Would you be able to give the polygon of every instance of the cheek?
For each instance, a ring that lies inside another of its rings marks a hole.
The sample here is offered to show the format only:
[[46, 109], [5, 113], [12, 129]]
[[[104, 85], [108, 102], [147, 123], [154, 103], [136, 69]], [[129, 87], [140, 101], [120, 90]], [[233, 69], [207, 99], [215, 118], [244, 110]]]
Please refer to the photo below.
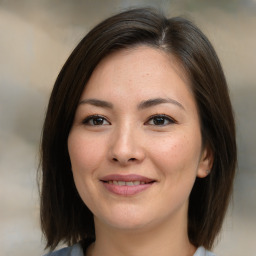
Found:
[[183, 170], [187, 172], [193, 170], [194, 173], [196, 170], [200, 156], [201, 148], [201, 141], [200, 137], [195, 134], [191, 136], [181, 134], [176, 136], [170, 136], [162, 140], [157, 141], [153, 143], [154, 147], [151, 147], [151, 155], [154, 155], [153, 160], [154, 158], [156, 164], [162, 167], [161, 169], [165, 171], [165, 174], [181, 174]]
[[68, 139], [68, 149], [70, 157], [72, 169], [74, 173], [74, 174], [79, 173], [85, 175], [89, 172], [93, 171], [97, 166], [99, 162], [99, 158], [102, 156], [101, 151], [102, 147], [99, 147], [97, 142], [91, 138], [90, 138], [83, 136], [79, 136], [79, 134], [74, 132], [73, 134], [72, 131]]
[[92, 138], [89, 138], [82, 133], [79, 133], [79, 131], [74, 131], [70, 133], [68, 140], [68, 149], [70, 157], [73, 175], [75, 184], [78, 192], [84, 203], [91, 209], [95, 200], [93, 199], [93, 195], [95, 195], [95, 188], [94, 184], [97, 179], [96, 175], [94, 171], [97, 169], [98, 165], [101, 161], [100, 159], [101, 155], [100, 147], [96, 146], [100, 144], [95, 142]]

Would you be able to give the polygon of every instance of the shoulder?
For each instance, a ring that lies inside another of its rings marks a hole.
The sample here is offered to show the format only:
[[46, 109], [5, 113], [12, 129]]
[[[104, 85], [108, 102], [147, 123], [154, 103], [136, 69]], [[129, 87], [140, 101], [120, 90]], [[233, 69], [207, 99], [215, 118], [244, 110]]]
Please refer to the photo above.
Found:
[[83, 251], [80, 245], [78, 244], [76, 244], [70, 247], [68, 247], [52, 252], [50, 252], [44, 255], [45, 256], [84, 256]]
[[199, 247], [193, 256], [217, 256], [215, 254], [207, 250], [203, 247], [201, 247], [203, 246]]

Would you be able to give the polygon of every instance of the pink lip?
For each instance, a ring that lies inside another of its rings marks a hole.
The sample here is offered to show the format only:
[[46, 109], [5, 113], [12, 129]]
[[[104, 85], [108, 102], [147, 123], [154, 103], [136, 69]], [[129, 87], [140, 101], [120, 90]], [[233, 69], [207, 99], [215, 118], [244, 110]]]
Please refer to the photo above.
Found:
[[[142, 176], [134, 174], [128, 175], [123, 175], [116, 174], [112, 175], [109, 175], [104, 177], [100, 179], [107, 190], [115, 194], [125, 196], [131, 196], [141, 192], [151, 187], [155, 182], [155, 180]], [[125, 185], [123, 186], [112, 184], [107, 183], [107, 181], [126, 181], [124, 182], [136, 181], [145, 182], [145, 184], [136, 185], [130, 186]]]
[[138, 181], [147, 183], [155, 181], [155, 180], [139, 175], [133, 174], [126, 175], [112, 174], [113, 175], [108, 175], [101, 178], [100, 180], [103, 181], [112, 181], [114, 180], [119, 181], [123, 181], [127, 182], [132, 181]]

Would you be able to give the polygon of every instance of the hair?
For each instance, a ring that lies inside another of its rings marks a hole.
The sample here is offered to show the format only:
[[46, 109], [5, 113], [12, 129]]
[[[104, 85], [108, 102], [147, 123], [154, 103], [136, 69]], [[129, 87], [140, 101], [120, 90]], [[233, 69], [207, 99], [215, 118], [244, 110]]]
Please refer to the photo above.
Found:
[[99, 62], [110, 53], [123, 49], [131, 49], [140, 45], [144, 45], [162, 50], [177, 59], [182, 67], [189, 81], [197, 106], [201, 123], [201, 131], [204, 144], [210, 148], [214, 158], [211, 173], [205, 178], [196, 178], [189, 200], [188, 219], [188, 237], [193, 245], [211, 249], [222, 225], [232, 192], [233, 182], [237, 159], [234, 118], [226, 81], [220, 62], [211, 44], [207, 38], [192, 22], [180, 17], [176, 17], [168, 19], [161, 13], [153, 9], [142, 8], [128, 10], [115, 15], [103, 21], [90, 31], [81, 41], [73, 51], [61, 70], [55, 83], [49, 102], [43, 129], [41, 147], [41, 167], [42, 171], [41, 198], [41, 227], [47, 241], [46, 247], [54, 249], [61, 241], [70, 245], [82, 240], [95, 240], [95, 235], [93, 215], [79, 196], [74, 183], [67, 146], [67, 140], [73, 121], [75, 112], [82, 93], [93, 71]]

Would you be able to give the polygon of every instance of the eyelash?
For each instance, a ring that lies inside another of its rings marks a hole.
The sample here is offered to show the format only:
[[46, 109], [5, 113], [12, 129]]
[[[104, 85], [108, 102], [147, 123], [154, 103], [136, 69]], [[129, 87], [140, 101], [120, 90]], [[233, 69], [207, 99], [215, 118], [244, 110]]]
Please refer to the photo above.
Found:
[[97, 126], [102, 126], [100, 125], [94, 124], [90, 124], [90, 121], [93, 121], [97, 119], [98, 117], [98, 119], [102, 119], [103, 122], [106, 121], [110, 124], [111, 124], [104, 116], [98, 115], [91, 115], [87, 117], [83, 120], [82, 124], [83, 123], [84, 125]]
[[[175, 120], [169, 116], [164, 114], [157, 114], [149, 117], [148, 121], [145, 122], [145, 124], [156, 126], [164, 126], [177, 123], [176, 120]], [[103, 123], [106, 121], [111, 125], [111, 124], [104, 116], [98, 115], [90, 115], [84, 119], [82, 123], [85, 125], [96, 126], [100, 126], [105, 125], [107, 124], [92, 124], [89, 122], [94, 121], [98, 118], [99, 120], [100, 118]], [[160, 118], [165, 121], [169, 121], [168, 122], [167, 124], [162, 124], [158, 125], [154, 123], [155, 124], [149, 124], [150, 121], [155, 119], [156, 121], [156, 118]]]
[[151, 116], [146, 123], [150, 123], [148, 122], [155, 119], [156, 121], [156, 118], [162, 118], [165, 122], [167, 119], [168, 123], [169, 124], [162, 124], [158, 125], [154, 124], [148, 124], [151, 125], [160, 126], [164, 126], [177, 123], [176, 120], [175, 120], [169, 116], [164, 114], [158, 114]]

